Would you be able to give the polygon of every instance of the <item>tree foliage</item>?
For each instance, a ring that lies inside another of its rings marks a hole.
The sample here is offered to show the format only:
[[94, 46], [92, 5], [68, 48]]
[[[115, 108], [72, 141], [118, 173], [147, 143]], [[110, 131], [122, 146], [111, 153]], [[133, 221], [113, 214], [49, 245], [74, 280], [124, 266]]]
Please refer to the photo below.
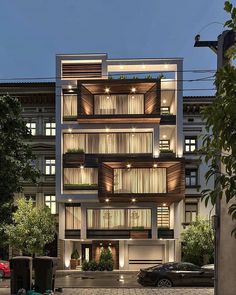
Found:
[[182, 243], [183, 257], [184, 261], [190, 262], [198, 265], [202, 265], [213, 261], [214, 253], [214, 233], [212, 228], [208, 221], [204, 220], [197, 220], [187, 227], [181, 235], [182, 239]]
[[[206, 129], [208, 133], [203, 139], [203, 144], [202, 151], [205, 155], [205, 161], [208, 163], [209, 169], [205, 176], [207, 183], [213, 176], [215, 180], [215, 187], [213, 190], [207, 189], [202, 192], [202, 197], [207, 204], [210, 200], [212, 204], [216, 204], [217, 198], [225, 197], [227, 204], [230, 200], [232, 202], [229, 208], [229, 213], [235, 221], [236, 219], [236, 204], [234, 203], [236, 200], [236, 68], [233, 62], [231, 63], [226, 63], [216, 74], [214, 83], [216, 87], [216, 96], [212, 104], [203, 108], [202, 111], [202, 116], [206, 123]], [[225, 26], [236, 32], [236, 9], [229, 1], [225, 1], [225, 11], [230, 14], [231, 19], [226, 22]], [[234, 61], [236, 57], [236, 47], [234, 44], [226, 53], [226, 57]], [[224, 172], [220, 167], [224, 167]], [[234, 231], [236, 237], [236, 228]]]
[[[22, 190], [22, 185], [24, 181], [27, 181], [35, 183], [40, 174], [38, 170], [31, 164], [35, 158], [29, 145], [25, 141], [30, 139], [31, 135], [22, 117], [22, 108], [18, 99], [7, 95], [0, 97], [0, 216], [1, 220], [0, 225], [0, 235], [3, 236], [2, 224], [11, 222], [11, 215], [13, 200], [13, 194]], [[0, 242], [4, 240], [2, 238]]]
[[38, 254], [39, 255], [43, 254], [44, 246], [49, 243], [53, 241], [55, 234], [55, 222], [53, 217], [48, 207], [34, 207], [31, 198], [28, 202], [25, 198], [17, 199], [17, 209], [15, 213], [13, 213], [13, 223], [5, 226], [5, 232], [8, 238], [9, 244], [13, 248], [25, 253], [32, 255]]

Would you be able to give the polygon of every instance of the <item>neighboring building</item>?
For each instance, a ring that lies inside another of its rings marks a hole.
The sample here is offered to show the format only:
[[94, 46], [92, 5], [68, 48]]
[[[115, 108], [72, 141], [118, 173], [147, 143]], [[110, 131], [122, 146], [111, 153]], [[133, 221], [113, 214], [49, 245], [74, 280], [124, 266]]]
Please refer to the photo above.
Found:
[[[57, 220], [58, 220], [57, 213], [58, 215], [55, 194], [55, 116], [55, 83], [30, 83], [0, 83], [0, 95], [8, 94], [15, 97], [19, 98], [23, 108], [23, 112], [22, 115], [25, 120], [27, 126], [31, 131], [32, 135], [32, 139], [29, 143], [32, 147], [33, 151], [36, 156], [36, 160], [34, 164], [38, 167], [43, 174], [40, 178], [38, 185], [33, 185], [30, 183], [24, 183], [23, 192], [16, 195], [16, 198], [21, 197], [31, 198], [36, 205], [48, 205], [51, 209], [52, 214], [55, 214]], [[48, 246], [48, 250], [51, 255], [57, 256], [57, 238], [55, 242]], [[4, 254], [3, 252], [0, 256], [1, 258]]]
[[[200, 200], [200, 191], [206, 187], [204, 176], [208, 166], [199, 160], [199, 156], [195, 151], [201, 146], [202, 140], [201, 135], [206, 132], [199, 111], [201, 106], [212, 102], [213, 97], [195, 96], [182, 97], [182, 59], [140, 59], [116, 60], [108, 59], [106, 54], [77, 55], [57, 55], [57, 83], [0, 83], [0, 95], [9, 94], [19, 98], [23, 107], [23, 116], [33, 135], [31, 143], [37, 159], [35, 163], [43, 173], [38, 185], [25, 184], [22, 194], [16, 194], [16, 198], [22, 196], [33, 199], [36, 205], [49, 205], [58, 223], [58, 239], [48, 248], [51, 254], [60, 258], [60, 268], [70, 267], [70, 256], [74, 249], [78, 250], [82, 260], [98, 259], [102, 247], [111, 248], [116, 269], [136, 269], [162, 262], [180, 260], [181, 256], [180, 235], [184, 228], [199, 216], [208, 219], [214, 213], [211, 206], [206, 207]], [[156, 79], [157, 71], [162, 73], [167, 77], [161, 80]], [[55, 133], [56, 135], [56, 154], [55, 151]], [[134, 77], [134, 72], [140, 78]], [[214, 186], [209, 182], [208, 187]]]

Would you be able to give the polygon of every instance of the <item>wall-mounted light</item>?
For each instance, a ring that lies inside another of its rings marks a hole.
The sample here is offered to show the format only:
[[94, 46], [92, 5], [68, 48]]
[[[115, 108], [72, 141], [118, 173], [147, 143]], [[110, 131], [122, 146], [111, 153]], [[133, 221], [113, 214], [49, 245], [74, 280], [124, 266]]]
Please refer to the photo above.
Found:
[[158, 166], [155, 162], [153, 165], [154, 168], [157, 168]]
[[136, 88], [134, 87], [132, 87], [131, 90], [132, 93], [135, 93], [136, 92]]
[[163, 99], [162, 103], [163, 102], [164, 105], [167, 101], [166, 100], [166, 99]]
[[131, 168], [131, 164], [129, 162], [126, 166], [127, 168]]
[[72, 133], [72, 129], [70, 127], [68, 130], [69, 133]]
[[110, 91], [110, 90], [107, 86], [105, 89], [105, 93], [109, 93]]
[[106, 198], [105, 201], [107, 203], [110, 201], [109, 198]]

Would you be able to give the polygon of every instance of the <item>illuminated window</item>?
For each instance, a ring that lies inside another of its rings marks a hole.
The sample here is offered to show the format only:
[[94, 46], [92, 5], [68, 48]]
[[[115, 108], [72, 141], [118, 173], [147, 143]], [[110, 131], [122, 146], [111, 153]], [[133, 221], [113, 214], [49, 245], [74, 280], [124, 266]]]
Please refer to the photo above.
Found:
[[185, 152], [194, 152], [197, 148], [197, 138], [195, 137], [185, 137]]
[[185, 174], [185, 178], [186, 186], [189, 187], [193, 187], [197, 186], [197, 169], [186, 169]]
[[162, 106], [160, 109], [161, 111], [161, 115], [169, 115], [170, 113], [170, 107], [166, 106]]
[[45, 174], [48, 175], [55, 175], [55, 159], [45, 159]]
[[165, 150], [170, 150], [170, 140], [161, 140], [160, 139], [159, 144], [160, 151]]
[[45, 205], [49, 207], [51, 211], [51, 214], [56, 214], [57, 212], [56, 200], [56, 196], [54, 195], [45, 195]]
[[30, 122], [26, 123], [26, 125], [27, 127], [31, 133], [31, 135], [35, 136], [36, 134], [36, 123], [34, 122]]
[[158, 228], [169, 228], [170, 226], [170, 218], [169, 207], [167, 206], [163, 206], [161, 207], [157, 207], [157, 224]]
[[69, 230], [70, 229], [80, 229], [81, 227], [81, 209], [80, 205], [76, 204], [65, 205], [65, 228]]
[[196, 203], [185, 203], [185, 221], [186, 223], [190, 223], [196, 221], [198, 210], [198, 204]]
[[48, 136], [55, 136], [56, 132], [56, 124], [53, 122], [49, 122], [45, 123], [45, 135]]

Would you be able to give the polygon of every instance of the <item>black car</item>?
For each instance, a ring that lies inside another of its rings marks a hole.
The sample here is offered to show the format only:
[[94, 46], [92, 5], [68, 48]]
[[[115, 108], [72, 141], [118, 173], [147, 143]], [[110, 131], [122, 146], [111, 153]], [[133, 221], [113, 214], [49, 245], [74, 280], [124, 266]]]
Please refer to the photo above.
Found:
[[145, 285], [161, 287], [184, 286], [214, 286], [214, 269], [205, 269], [190, 263], [182, 262], [181, 263], [175, 262], [171, 263], [166, 263], [162, 264], [152, 267], [144, 269], [141, 269], [137, 276], [137, 280], [140, 284]]

